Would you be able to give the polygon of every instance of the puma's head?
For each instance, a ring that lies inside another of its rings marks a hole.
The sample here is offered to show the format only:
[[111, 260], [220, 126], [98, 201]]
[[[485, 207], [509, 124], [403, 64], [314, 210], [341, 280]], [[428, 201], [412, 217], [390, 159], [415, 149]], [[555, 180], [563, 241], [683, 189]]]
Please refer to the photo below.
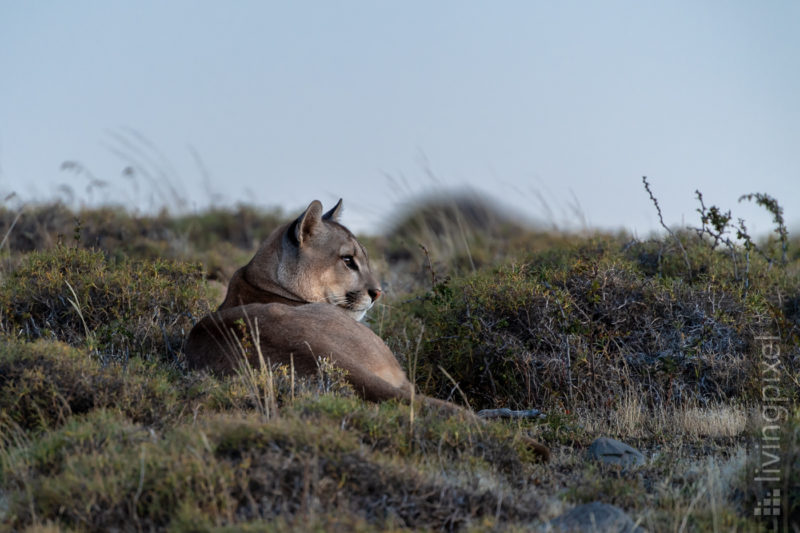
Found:
[[381, 294], [380, 286], [372, 275], [366, 251], [350, 231], [337, 222], [343, 206], [341, 199], [331, 211], [323, 214], [322, 204], [315, 199], [297, 219], [276, 229], [261, 246], [253, 259], [244, 269], [247, 282], [263, 290], [303, 302], [327, 302], [341, 307], [356, 320], [361, 320]]

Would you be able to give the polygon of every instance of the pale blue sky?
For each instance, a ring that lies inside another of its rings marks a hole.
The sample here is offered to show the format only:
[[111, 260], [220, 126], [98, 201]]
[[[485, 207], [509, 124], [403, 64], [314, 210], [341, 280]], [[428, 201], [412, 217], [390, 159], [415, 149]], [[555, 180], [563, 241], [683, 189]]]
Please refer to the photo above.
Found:
[[[361, 231], [384, 221], [392, 207], [435, 186], [469, 185], [504, 200], [525, 213], [563, 226], [576, 202], [591, 226], [623, 227], [643, 235], [657, 225], [656, 215], [640, 185], [641, 175], [649, 176], [669, 223], [696, 222], [694, 189], [701, 188], [708, 202], [731, 208], [762, 232], [770, 221], [757, 210], [735, 204], [740, 193], [767, 192], [783, 202], [789, 222], [800, 222], [800, 2], [788, 1], [422, 2], [295, 2], [103, 1], [23, 2], [0, 0], [0, 192], [29, 200], [55, 197], [58, 184], [70, 184], [81, 202], [106, 198], [146, 207], [162, 202], [178, 208], [162, 179], [154, 186], [140, 176], [138, 192], [120, 173], [127, 164], [114, 150], [125, 149], [141, 164], [160, 168], [191, 209], [201, 208], [214, 198], [297, 209], [317, 197], [327, 204], [345, 197], [345, 221]], [[85, 192], [86, 179], [60, 170], [64, 160], [77, 160], [110, 185], [105, 191]], [[131, 132], [143, 133], [164, 156], [159, 162]], [[191, 149], [201, 156], [210, 177], [206, 186]], [[135, 144], [126, 149], [120, 136]]]

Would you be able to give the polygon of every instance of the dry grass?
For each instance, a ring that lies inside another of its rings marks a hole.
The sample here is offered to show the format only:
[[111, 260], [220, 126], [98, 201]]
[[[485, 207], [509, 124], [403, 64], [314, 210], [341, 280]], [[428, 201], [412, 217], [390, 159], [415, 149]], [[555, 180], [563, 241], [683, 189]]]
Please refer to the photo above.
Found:
[[598, 411], [586, 410], [579, 410], [579, 421], [588, 433], [619, 435], [628, 438], [646, 438], [655, 435], [667, 435], [671, 438], [683, 439], [692, 442], [705, 437], [715, 438], [744, 436], [750, 428], [748, 424], [748, 409], [731, 404], [719, 403], [702, 407], [692, 406], [660, 406], [656, 408], [651, 407], [637, 395], [627, 393], [617, 407], [604, 416], [598, 416]]

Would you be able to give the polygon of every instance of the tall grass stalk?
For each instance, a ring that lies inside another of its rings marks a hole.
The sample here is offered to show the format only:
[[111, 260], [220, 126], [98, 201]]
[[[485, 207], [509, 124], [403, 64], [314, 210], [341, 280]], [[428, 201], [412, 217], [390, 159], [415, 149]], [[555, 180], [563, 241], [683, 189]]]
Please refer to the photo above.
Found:
[[261, 415], [267, 420], [276, 417], [278, 413], [274, 382], [274, 376], [269, 359], [265, 359], [260, 344], [260, 336], [258, 326], [258, 318], [253, 321], [247, 320], [248, 329], [251, 333], [252, 341], [258, 361], [258, 368], [254, 368], [249, 359], [247, 349], [239, 338], [235, 337], [240, 356], [236, 370], [237, 375], [245, 386]]
[[65, 282], [73, 297], [74, 298], [68, 298], [68, 301], [78, 314], [85, 331], [87, 347], [93, 349], [96, 345], [94, 337], [88, 326], [83, 314], [79, 300], [75, 290], [69, 282], [66, 279]]
[[437, 367], [454, 386], [454, 390], [458, 391], [468, 410], [472, 411], [469, 401], [467, 397], [455, 379], [440, 365]]
[[657, 211], [659, 219], [661, 225], [677, 243], [682, 253], [683, 258], [687, 268], [687, 272], [691, 273], [691, 265], [688, 254], [683, 244], [676, 234], [665, 224], [658, 201], [652, 192], [646, 176], [642, 176], [642, 180], [644, 187], [648, 194]]
[[412, 435], [413, 433], [415, 414], [416, 379], [416, 375], [418, 360], [419, 350], [424, 333], [424, 325], [423, 325], [418, 336], [414, 353], [409, 362], [408, 374], [411, 385], [409, 412], [409, 430]]
[[5, 234], [3, 238], [0, 242], [0, 250], [2, 250], [7, 242], [9, 237], [23, 213], [26, 206], [23, 206], [17, 213], [14, 219]]

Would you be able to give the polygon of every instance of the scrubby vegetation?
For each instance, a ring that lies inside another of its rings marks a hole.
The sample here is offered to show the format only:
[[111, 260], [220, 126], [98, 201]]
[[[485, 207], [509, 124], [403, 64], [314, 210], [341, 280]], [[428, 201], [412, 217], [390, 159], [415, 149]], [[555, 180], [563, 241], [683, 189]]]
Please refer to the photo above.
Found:
[[[370, 318], [372, 327], [389, 343], [422, 392], [477, 408], [542, 409], [547, 417], [484, 424], [395, 402], [368, 404], [355, 397], [340, 372], [323, 360], [317, 378], [295, 377], [288, 367], [258, 368], [224, 379], [184, 369], [182, 347], [190, 326], [218, 303], [220, 287], [282, 216], [245, 207], [190, 216], [134, 216], [112, 209], [73, 211], [58, 205], [0, 212], [3, 260], [0, 269], [0, 530], [268, 530], [530, 530], [575, 504], [597, 501], [618, 505], [649, 531], [752, 531], [771, 526], [753, 515], [771, 484], [756, 481], [769, 458], [758, 452], [764, 438], [765, 382], [772, 398], [782, 398], [777, 423], [780, 443], [774, 463], [784, 496], [783, 521], [800, 514], [800, 245], [787, 234], [778, 203], [764, 194], [750, 198], [776, 213], [776, 234], [763, 242], [753, 238], [725, 210], [700, 203], [698, 228], [682, 228], [642, 242], [625, 235], [563, 233], [533, 229], [487, 204], [467, 196], [434, 198], [398, 218], [386, 234], [365, 238], [388, 297]], [[650, 460], [638, 468], [609, 467], [586, 459], [586, 448], [598, 436], [612, 436], [639, 448]], [[535, 463], [521, 436], [530, 435], [553, 448], [552, 463]]]
[[[389, 313], [383, 327], [387, 338], [417, 337], [424, 327], [425, 336], [418, 353], [420, 378], [439, 396], [448, 396], [453, 386], [437, 369], [440, 365], [459, 378], [460, 387], [478, 408], [500, 404], [519, 409], [528, 406], [563, 407], [568, 404], [591, 408], [608, 406], [628, 394], [642, 395], [653, 405], [699, 405], [709, 401], [756, 401], [761, 391], [757, 338], [767, 334], [776, 320], [788, 321], [779, 305], [784, 299], [800, 292], [800, 279], [782, 269], [767, 274], [765, 264], [754, 257], [752, 269], [765, 277], [746, 290], [712, 262], [714, 258], [703, 254], [705, 243], [699, 240], [690, 245], [695, 266], [708, 272], [693, 278], [686, 276], [665, 276], [650, 272], [648, 243], [626, 243], [598, 236], [557, 252], [533, 255], [519, 263], [508, 263], [437, 285]], [[787, 322], [789, 335], [797, 335], [797, 323]], [[783, 381], [786, 394], [792, 395], [790, 379]]]
[[85, 344], [104, 357], [128, 358], [131, 354], [147, 358], [154, 354], [175, 358], [194, 320], [208, 312], [207, 293], [200, 265], [158, 259], [150, 260], [108, 259], [102, 252], [58, 245], [53, 250], [26, 254], [20, 265], [5, 279], [0, 290], [1, 327], [8, 335], [26, 339], [48, 338], [76, 345]]

